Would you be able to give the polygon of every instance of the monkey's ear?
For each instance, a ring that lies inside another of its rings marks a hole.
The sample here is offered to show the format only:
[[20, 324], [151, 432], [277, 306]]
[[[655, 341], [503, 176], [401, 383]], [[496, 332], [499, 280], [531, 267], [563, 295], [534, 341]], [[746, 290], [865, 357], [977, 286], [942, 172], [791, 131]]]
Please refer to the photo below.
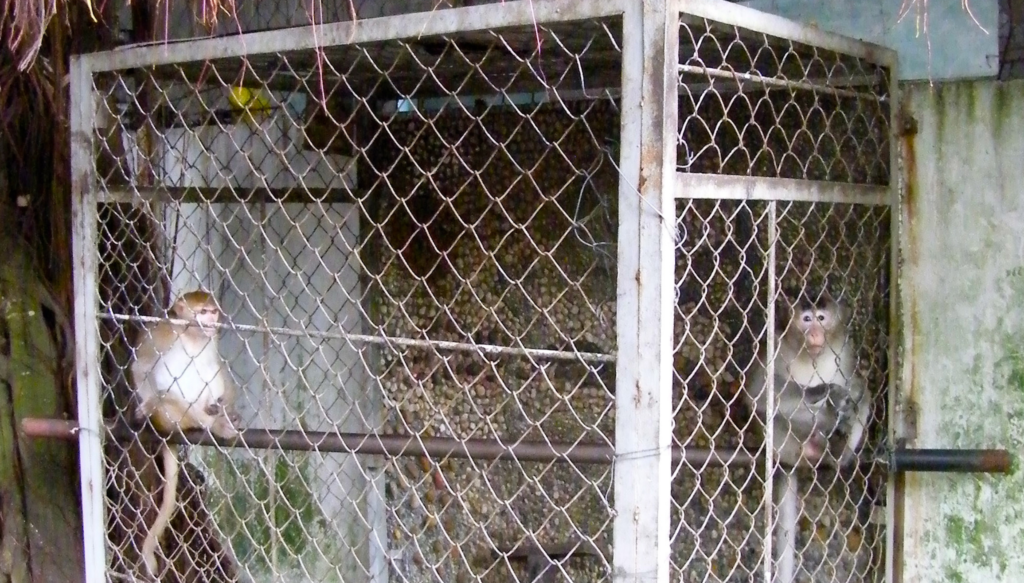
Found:
[[189, 319], [191, 310], [187, 301], [183, 296], [176, 301], [171, 307], [168, 315], [173, 318], [184, 319]]

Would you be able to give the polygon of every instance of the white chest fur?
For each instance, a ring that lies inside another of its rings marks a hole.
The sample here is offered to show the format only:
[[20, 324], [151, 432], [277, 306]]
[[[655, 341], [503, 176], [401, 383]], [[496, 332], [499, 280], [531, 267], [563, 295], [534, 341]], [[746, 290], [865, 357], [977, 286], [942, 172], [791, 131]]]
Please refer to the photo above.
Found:
[[852, 370], [844, 370], [840, 363], [848, 365], [854, 361], [851, 354], [845, 354], [846, 349], [838, 353], [826, 346], [822, 353], [812, 358], [805, 355], [793, 355], [786, 364], [790, 379], [802, 386], [814, 386], [822, 384], [833, 384], [845, 386], [850, 378]]
[[221, 363], [216, 343], [210, 342], [187, 350], [184, 344], [179, 344], [169, 351], [159, 357], [150, 374], [157, 389], [161, 393], [166, 392], [189, 403], [195, 403], [203, 399], [214, 400], [224, 392], [219, 377]]

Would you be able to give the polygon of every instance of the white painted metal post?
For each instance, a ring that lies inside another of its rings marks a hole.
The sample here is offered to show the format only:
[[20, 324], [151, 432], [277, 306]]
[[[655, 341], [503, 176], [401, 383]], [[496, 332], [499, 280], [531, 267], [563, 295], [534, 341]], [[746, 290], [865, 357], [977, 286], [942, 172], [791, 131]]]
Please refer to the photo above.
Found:
[[669, 576], [671, 449], [672, 332], [673, 328], [676, 158], [677, 120], [678, 15], [672, 2], [642, 2], [638, 0], [629, 4], [624, 14], [619, 211], [616, 401], [615, 513], [613, 539], [613, 580], [619, 583], [643, 581], [668, 582]]
[[[912, 353], [913, 333], [911, 319], [903, 319], [901, 306], [909, 305], [909, 297], [903, 298], [904, 288], [900, 276], [901, 254], [909, 245], [903, 227], [909, 220], [909, 215], [904, 216], [905, 209], [902, 203], [902, 183], [903, 179], [901, 125], [903, 121], [901, 113], [902, 104], [898, 82], [898, 55], [893, 53], [889, 73], [888, 86], [890, 111], [889, 119], [890, 169], [889, 173], [891, 200], [890, 215], [890, 287], [889, 368], [887, 409], [888, 413], [887, 442], [894, 445], [902, 436], [901, 422], [902, 408], [899, 387], [906, 385], [912, 375], [911, 362], [904, 362], [901, 368], [900, 345], [908, 353]], [[904, 474], [890, 471], [886, 485], [886, 531], [885, 582], [898, 583], [902, 581], [902, 552], [904, 493]]]
[[73, 260], [76, 381], [79, 433], [79, 449], [84, 549], [85, 583], [104, 583], [106, 566], [105, 549], [106, 541], [102, 436], [97, 305], [98, 250], [97, 241], [97, 197], [93, 178], [93, 133], [95, 110], [92, 88], [92, 75], [86, 59], [72, 56], [70, 67], [70, 110], [72, 213], [72, 242]]
[[[766, 393], [765, 444], [774, 444], [775, 391], [775, 358], [777, 350], [776, 335], [777, 265], [776, 248], [778, 237], [778, 221], [777, 202], [773, 200], [767, 203], [768, 240], [766, 318], [766, 349], [765, 353], [766, 385], [764, 389]], [[774, 582], [774, 562], [776, 555], [775, 542], [776, 512], [774, 488], [777, 482], [776, 477], [777, 466], [774, 456], [774, 448], [769, 445], [765, 448], [765, 484], [764, 501], [766, 518], [764, 540], [764, 574], [766, 582]], [[791, 485], [791, 479], [785, 479], [786, 486]]]

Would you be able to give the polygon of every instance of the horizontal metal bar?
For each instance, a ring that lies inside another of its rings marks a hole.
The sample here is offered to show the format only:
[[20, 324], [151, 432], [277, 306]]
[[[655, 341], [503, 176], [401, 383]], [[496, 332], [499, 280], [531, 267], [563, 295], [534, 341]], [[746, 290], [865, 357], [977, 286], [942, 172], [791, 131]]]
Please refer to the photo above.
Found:
[[[526, 356], [549, 360], [572, 360], [588, 362], [615, 362], [615, 355], [598, 353], [565, 351], [529, 348], [519, 348], [493, 345], [431, 340], [422, 340], [407, 338], [346, 333], [342, 332], [325, 332], [309, 330], [295, 330], [287, 328], [229, 324], [215, 324], [214, 327], [223, 329], [298, 337], [309, 337], [346, 340], [355, 344], [371, 344], [387, 346], [401, 346], [497, 355]], [[181, 325], [189, 324], [184, 320], [146, 316], [135, 316], [119, 314], [102, 314], [98, 318], [116, 321], [169, 322]], [[337, 326], [344, 325], [344, 321]]]
[[604, 556], [600, 549], [593, 541], [580, 537], [574, 533], [568, 536], [574, 542], [565, 542], [557, 544], [544, 544], [537, 546], [528, 540], [512, 545], [499, 544], [492, 548], [491, 556], [496, 559], [504, 557], [511, 561], [521, 561], [526, 560], [536, 553], [542, 553], [552, 560], [559, 561], [568, 557]]
[[[533, 103], [552, 103], [582, 101], [590, 101], [602, 99], [621, 100], [621, 88], [617, 86], [592, 85], [586, 89], [547, 89], [535, 92], [535, 96], [543, 94], [543, 98], [538, 99]], [[871, 86], [876, 80], [868, 75], [849, 76], [837, 76], [826, 78], [809, 77], [800, 82], [790, 82], [783, 80], [788, 84], [806, 84], [806, 88], [828, 92], [843, 92], [843, 94], [860, 95], [879, 101], [888, 101], [888, 97], [881, 98], [873, 94], [837, 88], [842, 87]], [[699, 94], [711, 90], [720, 95], [727, 95], [744, 92], [739, 85], [720, 86], [706, 81], [698, 82], [688, 81], [684, 83], [680, 81], [676, 94]], [[493, 93], [486, 93], [479, 96], [485, 98], [501, 96]], [[415, 117], [415, 112], [394, 114]], [[755, 81], [769, 78], [752, 77]], [[731, 78], [734, 73], [726, 72]]]
[[724, 175], [678, 172], [677, 177], [677, 198], [694, 199], [764, 200], [820, 202], [869, 205], [890, 205], [893, 191], [888, 186], [882, 186], [835, 182], [780, 178]]
[[[136, 431], [122, 424], [108, 423], [105, 430], [117, 441], [129, 441], [137, 438], [148, 443], [166, 441], [170, 443], [226, 447], [372, 455], [447, 457], [467, 459], [516, 459], [520, 461], [564, 461], [599, 464], [610, 463], [614, 457], [614, 446], [609, 444], [524, 441], [506, 445], [496, 440], [473, 439], [423, 438], [412, 436], [378, 435], [366, 433], [310, 432], [295, 430], [250, 429], [242, 431], [237, 440], [223, 440], [197, 430], [164, 437], [149, 431]], [[1016, 460], [1008, 450], [986, 449], [959, 450], [951, 449], [896, 449], [889, 454], [889, 470], [894, 473], [919, 472], [1009, 474], [1012, 470]], [[742, 449], [729, 450], [673, 447], [673, 464], [685, 463], [692, 466], [752, 465], [756, 458]], [[75, 421], [59, 419], [24, 418], [20, 426], [25, 437], [73, 440], [78, 438], [79, 425]], [[866, 458], [862, 463], [870, 464], [874, 461]]]
[[338, 188], [306, 188], [299, 186], [283, 188], [192, 187], [169, 187], [165, 186], [147, 187], [126, 186], [107, 190], [99, 189], [97, 193], [99, 204], [123, 204], [145, 202], [177, 202], [219, 204], [269, 202], [351, 202], [365, 196], [364, 192], [358, 189]]
[[627, 0], [548, 0], [542, 3], [531, 0], [517, 0], [488, 5], [438, 10], [422, 13], [366, 19], [355, 21], [289, 28], [210, 38], [197, 38], [137, 45], [84, 55], [86, 67], [92, 72], [106, 71], [270, 53], [295, 51], [396, 39], [457, 33], [471, 31], [593, 19], [623, 14]]
[[897, 53], [881, 45], [858, 40], [845, 36], [828, 32], [775, 15], [722, 0], [687, 0], [680, 5], [682, 13], [764, 34], [814, 46], [859, 58], [878, 65], [889, 67], [896, 63]]
[[991, 473], [1006, 474], [1010, 472], [1014, 464], [1014, 458], [1007, 450], [987, 449], [896, 449], [890, 453], [890, 470], [895, 473], [916, 472], [971, 473]]
[[[149, 443], [162, 442], [223, 447], [389, 456], [394, 457], [423, 456], [437, 458], [533, 461], [537, 462], [566, 461], [579, 464], [608, 464], [614, 460], [615, 450], [612, 444], [525, 441], [505, 444], [497, 440], [473, 439], [461, 440], [446, 438], [310, 431], [255, 429], [243, 430], [238, 439], [226, 440], [214, 437], [203, 431], [195, 430], [163, 437], [151, 431], [136, 431], [122, 423], [107, 423], [106, 428], [109, 436], [120, 442], [138, 440]], [[673, 448], [673, 464], [684, 462], [692, 466], [721, 466], [737, 464], [751, 465], [755, 458], [741, 450], [717, 450], [693, 448]], [[26, 437], [70, 440], [77, 438], [78, 424], [73, 421], [58, 419], [24, 418], [20, 429]]]
[[[744, 81], [761, 85], [784, 88], [805, 90], [820, 93], [826, 93], [842, 97], [849, 97], [872, 101], [884, 102], [888, 100], [888, 96], [881, 96], [868, 92], [860, 92], [847, 89], [843, 89], [828, 85], [827, 81], [819, 84], [809, 80], [794, 81], [776, 77], [768, 77], [735, 71], [691, 65], [679, 65], [678, 70], [683, 74], [690, 74], [734, 81], [739, 85]], [[678, 82], [682, 86], [686, 86], [681, 74]]]

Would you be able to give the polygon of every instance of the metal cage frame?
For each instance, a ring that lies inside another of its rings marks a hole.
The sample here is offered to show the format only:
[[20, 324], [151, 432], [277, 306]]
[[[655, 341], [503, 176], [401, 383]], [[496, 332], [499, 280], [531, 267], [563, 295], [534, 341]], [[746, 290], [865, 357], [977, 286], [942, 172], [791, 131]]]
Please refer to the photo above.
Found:
[[[550, 0], [542, 3], [523, 0], [491, 5], [441, 10], [427, 16], [416, 14], [320, 25], [313, 35], [309, 27], [117, 49], [75, 57], [71, 63], [73, 230], [78, 427], [87, 583], [105, 582], [107, 573], [103, 443], [107, 431], [101, 415], [101, 378], [99, 365], [97, 228], [98, 208], [105, 202], [95, 187], [92, 76], [100, 72], [218, 58], [388, 40], [405, 37], [620, 16], [623, 26], [617, 301], [620, 315], [617, 326], [615, 447], [575, 452], [596, 461], [614, 461], [613, 580], [669, 581], [671, 460], [675, 456], [701, 453], [673, 451], [671, 400], [675, 235], [667, 217], [675, 216], [676, 199], [732, 199], [777, 201], [840, 202], [889, 206], [891, 210], [892, 232], [888, 389], [889, 411], [895, 410], [897, 373], [899, 220], [898, 150], [895, 146], [896, 107], [890, 109], [890, 184], [877, 186], [789, 179], [677, 173], [679, 13], [850, 55], [889, 69], [890, 79], [897, 79], [895, 51], [822, 31], [721, 0], [670, 0], [661, 3], [632, 0]], [[888, 476], [886, 579], [894, 580], [900, 502], [894, 475]], [[533, 455], [552, 460], [568, 454], [564, 452], [501, 451], [490, 454]], [[341, 436], [336, 451], [354, 451], [358, 444]], [[771, 552], [766, 552], [764, 576], [771, 580]], [[899, 102], [895, 81], [888, 94], [892, 104]], [[367, 452], [387, 451], [388, 446], [382, 441]], [[887, 433], [894, 436], [894, 421], [890, 415]]]

